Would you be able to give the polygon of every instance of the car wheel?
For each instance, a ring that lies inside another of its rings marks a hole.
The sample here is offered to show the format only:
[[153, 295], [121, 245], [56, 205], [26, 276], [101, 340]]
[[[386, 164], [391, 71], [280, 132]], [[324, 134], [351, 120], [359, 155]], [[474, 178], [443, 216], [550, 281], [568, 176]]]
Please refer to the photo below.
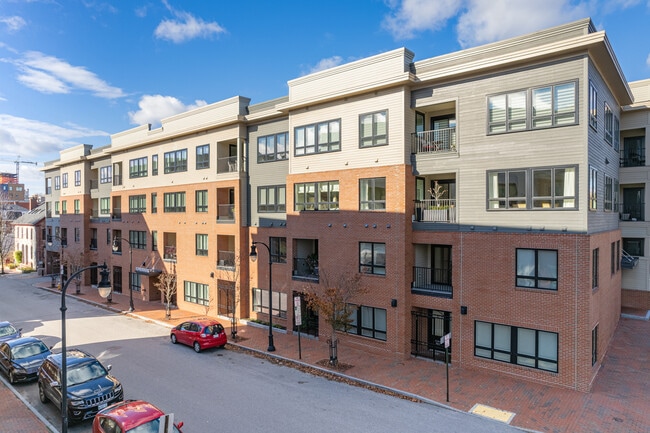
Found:
[[10, 371], [8, 377], [9, 381], [11, 384], [15, 383], [16, 380], [15, 379], [14, 372], [12, 371]]
[[43, 385], [39, 382], [38, 384], [39, 392], [39, 398], [42, 403], [46, 404], [48, 401], [48, 399], [43, 389]]
[[170, 338], [171, 338], [171, 342], [172, 344], [176, 344], [177, 342], [177, 338], [175, 334], [172, 334]]
[[198, 353], [201, 351], [201, 347], [198, 341], [196, 342], [194, 342], [193, 347], [195, 352]]

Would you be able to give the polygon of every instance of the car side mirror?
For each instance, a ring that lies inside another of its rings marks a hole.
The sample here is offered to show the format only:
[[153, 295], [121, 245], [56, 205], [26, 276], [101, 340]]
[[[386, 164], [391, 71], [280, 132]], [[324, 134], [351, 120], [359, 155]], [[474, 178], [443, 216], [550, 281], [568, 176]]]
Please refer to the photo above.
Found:
[[112, 365], [108, 364], [110, 365], [107, 365], [106, 369], [108, 370], [106, 371], [111, 371], [112, 367]]

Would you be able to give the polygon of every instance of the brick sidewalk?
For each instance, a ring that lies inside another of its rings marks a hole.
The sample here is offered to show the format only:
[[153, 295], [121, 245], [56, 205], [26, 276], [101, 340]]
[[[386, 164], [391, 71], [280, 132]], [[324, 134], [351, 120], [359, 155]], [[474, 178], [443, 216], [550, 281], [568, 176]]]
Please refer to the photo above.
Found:
[[[650, 321], [630, 319], [627, 313], [621, 320], [600, 371], [589, 394], [456, 367], [452, 364], [449, 369], [449, 402], [446, 401], [446, 377], [444, 364], [423, 359], [372, 355], [341, 343], [338, 351], [340, 362], [352, 366], [342, 373], [346, 380], [353, 379], [364, 385], [370, 384], [424, 399], [468, 413], [478, 404], [514, 414], [509, 425], [532, 431], [560, 433], [645, 433], [650, 431], [650, 327]], [[134, 299], [135, 312], [128, 313], [129, 299], [127, 295], [114, 294], [112, 304], [108, 304], [91, 288], [83, 288], [80, 299], [123, 314], [129, 314], [170, 327], [197, 315], [183, 310], [172, 310], [172, 320], [166, 320], [162, 304]], [[329, 358], [326, 342], [302, 336], [300, 360], [297, 335], [274, 330], [275, 356], [282, 362], [299, 362], [311, 368], [320, 368], [320, 362]], [[230, 344], [268, 356], [268, 329], [250, 325], [238, 326], [238, 341]], [[48, 431], [42, 430], [6, 430], [11, 433]], [[0, 400], [4, 401], [4, 387], [0, 385]], [[37, 285], [49, 289], [49, 281]], [[0, 404], [0, 416], [7, 410]], [[229, 327], [229, 321], [221, 320], [223, 325]]]

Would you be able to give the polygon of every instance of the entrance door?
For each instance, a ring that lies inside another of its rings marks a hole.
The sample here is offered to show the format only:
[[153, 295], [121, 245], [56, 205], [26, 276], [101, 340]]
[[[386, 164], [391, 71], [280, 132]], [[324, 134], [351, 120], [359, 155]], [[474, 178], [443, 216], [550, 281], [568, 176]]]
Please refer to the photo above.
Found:
[[[317, 312], [309, 307], [304, 293], [294, 292], [292, 299], [296, 296], [300, 296], [301, 314], [302, 324], [299, 332], [318, 337], [319, 333], [319, 324], [318, 326], [319, 318]], [[293, 332], [298, 332], [298, 328], [295, 323], [295, 317], [294, 315], [293, 328]]]

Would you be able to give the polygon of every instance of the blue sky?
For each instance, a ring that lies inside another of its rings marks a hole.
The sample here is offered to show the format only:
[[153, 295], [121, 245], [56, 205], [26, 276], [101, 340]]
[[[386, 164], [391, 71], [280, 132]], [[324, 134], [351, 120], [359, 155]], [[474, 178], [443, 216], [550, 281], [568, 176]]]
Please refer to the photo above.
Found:
[[148, 123], [157, 124], [161, 118], [241, 94], [256, 103], [287, 95], [287, 81], [315, 71], [401, 47], [411, 49], [419, 60], [589, 17], [599, 29], [606, 30], [628, 82], [650, 78], [650, 37], [647, 30], [650, 19], [650, 0], [336, 0], [320, 1], [258, 0], [236, 1], [127, 0], [119, 1], [85, 0], [0, 0], [0, 171], [14, 173], [16, 160], [39, 162], [39, 166], [20, 164], [20, 178], [32, 194], [44, 192], [42, 162], [58, 159], [60, 150], [83, 143], [99, 147], [110, 143], [109, 135]]

